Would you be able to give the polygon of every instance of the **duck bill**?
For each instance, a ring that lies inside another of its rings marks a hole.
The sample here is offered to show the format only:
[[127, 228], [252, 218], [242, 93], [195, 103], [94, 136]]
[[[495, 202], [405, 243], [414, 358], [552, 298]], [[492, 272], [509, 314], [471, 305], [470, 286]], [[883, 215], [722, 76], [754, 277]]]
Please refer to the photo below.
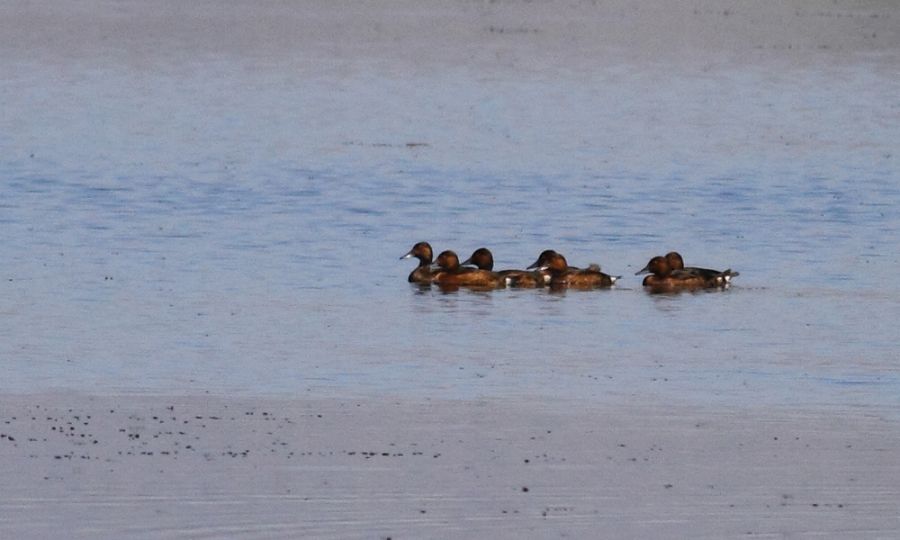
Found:
[[650, 273], [649, 266], [649, 264], [642, 269], [636, 272], [635, 271], [635, 275], [639, 275], [643, 274]]
[[414, 257], [413, 251], [410, 251], [398, 259], [402, 260]]
[[470, 257], [461, 263], [461, 266], [471, 265], [472, 266], [477, 266], [472, 262], [472, 258]]
[[530, 265], [525, 268], [528, 270], [535, 269], [539, 269], [540, 265], [540, 258]]

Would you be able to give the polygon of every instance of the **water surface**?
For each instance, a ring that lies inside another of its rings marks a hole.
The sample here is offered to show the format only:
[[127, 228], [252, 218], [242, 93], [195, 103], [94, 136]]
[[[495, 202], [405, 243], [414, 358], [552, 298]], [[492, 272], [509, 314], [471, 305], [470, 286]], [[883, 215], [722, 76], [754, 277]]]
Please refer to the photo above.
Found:
[[[0, 359], [4, 391], [25, 392], [62, 388], [76, 391], [330, 396], [391, 395], [461, 398], [522, 396], [835, 406], [896, 407], [900, 402], [896, 323], [900, 316], [900, 288], [894, 275], [900, 252], [900, 155], [900, 80], [873, 61], [830, 66], [716, 65], [709, 68], [611, 62], [592, 71], [509, 69], [495, 73], [464, 65], [417, 70], [354, 61], [291, 63], [211, 54], [188, 60], [163, 56], [151, 65], [117, 62], [57, 63], [3, 56], [0, 86], [0, 241], [4, 247], [0, 308]], [[465, 256], [482, 245], [492, 248], [499, 268], [524, 267], [543, 249], [556, 248], [577, 266], [595, 262], [622, 279], [615, 290], [553, 294], [540, 290], [445, 293], [406, 284], [412, 262], [397, 259], [420, 239]], [[633, 274], [652, 256], [676, 249], [693, 265], [733, 268], [742, 272], [731, 291], [650, 297]]]

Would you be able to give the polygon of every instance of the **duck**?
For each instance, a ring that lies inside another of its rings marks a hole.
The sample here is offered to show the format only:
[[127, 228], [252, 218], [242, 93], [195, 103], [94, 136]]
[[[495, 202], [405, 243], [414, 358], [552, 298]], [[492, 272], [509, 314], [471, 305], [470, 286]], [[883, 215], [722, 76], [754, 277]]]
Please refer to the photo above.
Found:
[[638, 271], [635, 275], [651, 273], [643, 279], [643, 286], [653, 293], [664, 293], [714, 288], [724, 286], [714, 277], [705, 276], [700, 273], [694, 273], [680, 269], [674, 269], [666, 256], [654, 256], [642, 270]]
[[420, 264], [408, 275], [408, 282], [420, 284], [431, 284], [432, 278], [433, 251], [431, 245], [427, 242], [418, 242], [404, 255], [399, 259], [402, 260], [412, 258], [417, 258]]
[[451, 250], [446, 250], [439, 254], [432, 266], [438, 269], [432, 273], [432, 282], [439, 285], [449, 287], [457, 287], [461, 286], [488, 289], [501, 288], [505, 286], [505, 278], [494, 272], [480, 269], [466, 268], [461, 266], [457, 254]]
[[[546, 265], [551, 259], [560, 254], [554, 250], [544, 250], [535, 262], [528, 266], [527, 269], [538, 269], [541, 267]], [[601, 271], [601, 265], [592, 262], [586, 269], [596, 271]], [[568, 266], [568, 270], [577, 271], [582, 269], [580, 267]]]
[[[511, 287], [526, 288], [532, 288], [543, 287], [546, 283], [545, 275], [538, 271], [533, 271], [509, 269], [494, 272], [504, 278], [507, 286]], [[488, 248], [482, 247], [475, 250], [467, 260], [463, 261], [462, 265], [474, 265], [478, 270], [493, 271], [494, 262], [492, 253]]]
[[606, 288], [612, 287], [621, 276], [611, 276], [600, 271], [596, 264], [586, 269], [580, 269], [569, 266], [565, 257], [557, 252], [546, 254], [544, 262], [540, 269], [549, 273], [550, 277], [549, 287], [556, 289], [572, 288], [583, 289]]
[[682, 256], [677, 251], [672, 251], [664, 255], [671, 269], [681, 271], [693, 275], [701, 276], [714, 286], [723, 286], [728, 285], [733, 277], [740, 275], [738, 272], [728, 269], [721, 271], [711, 269], [694, 267], [685, 267]]
[[[529, 269], [539, 269], [545, 266], [554, 258], [560, 254], [553, 250], [549, 249], [541, 252], [539, 256], [535, 262], [525, 268]], [[573, 267], [569, 267], [569, 269], [574, 270], [578, 270], [578, 268]]]
[[[551, 275], [548, 270], [544, 269], [552, 259], [559, 255], [555, 250], [548, 249], [541, 252], [536, 261], [525, 268], [528, 269], [535, 269], [543, 275], [545, 284], [549, 286], [551, 279]], [[568, 269], [572, 271], [578, 271], [580, 268], [568, 266]], [[590, 269], [600, 270], [599, 265], [591, 265]]]

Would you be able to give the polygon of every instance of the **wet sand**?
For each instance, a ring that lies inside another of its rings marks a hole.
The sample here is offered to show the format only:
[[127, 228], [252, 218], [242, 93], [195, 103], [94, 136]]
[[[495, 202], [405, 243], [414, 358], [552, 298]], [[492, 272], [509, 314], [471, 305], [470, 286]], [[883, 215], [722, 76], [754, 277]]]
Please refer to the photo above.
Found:
[[68, 538], [128, 537], [355, 538], [730, 538], [889, 538], [900, 533], [896, 503], [900, 495], [900, 423], [873, 411], [827, 411], [763, 408], [727, 410], [687, 406], [506, 400], [472, 401], [308, 399], [304, 400], [46, 394], [0, 397], [0, 470], [6, 485], [0, 498], [0, 528], [8, 538], [49, 538], [64, 529]]
[[225, 56], [249, 58], [261, 65], [285, 62], [300, 70], [311, 66], [339, 76], [347, 62], [402, 75], [452, 66], [528, 73], [533, 70], [576, 72], [602, 66], [637, 62], [694, 65], [706, 70], [724, 65], [775, 61], [781, 65], [846, 63], [865, 57], [896, 65], [900, 37], [900, 7], [888, 0], [785, 1], [673, 0], [630, 1], [564, 0], [533, 2], [524, 0], [425, 2], [414, 0], [381, 0], [348, 4], [319, 0], [299, 2], [222, 2], [207, 0], [192, 2], [105, 2], [98, 0], [59, 5], [19, 0], [0, 4], [0, 54], [16, 58], [106, 64], [118, 60], [141, 69], [178, 67], [188, 69], [194, 64]]

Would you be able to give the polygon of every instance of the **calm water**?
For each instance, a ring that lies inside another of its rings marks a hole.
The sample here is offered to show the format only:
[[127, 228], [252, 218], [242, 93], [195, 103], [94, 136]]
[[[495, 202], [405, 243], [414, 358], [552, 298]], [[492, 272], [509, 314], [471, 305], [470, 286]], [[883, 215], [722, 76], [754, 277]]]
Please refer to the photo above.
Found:
[[[4, 58], [0, 92], [0, 232], [3, 252], [0, 288], [0, 363], [3, 389], [20, 393], [60, 388], [91, 392], [195, 392], [332, 396], [397, 395], [459, 398], [525, 396], [776, 404], [897, 407], [900, 403], [897, 321], [900, 317], [900, 284], [895, 277], [900, 247], [900, 79], [865, 63], [836, 67], [683, 70], [654, 66], [614, 66], [589, 74], [560, 71], [489, 74], [464, 68], [400, 73], [365, 65], [288, 69], [214, 57], [186, 65], [55, 65]], [[545, 248], [556, 248], [577, 266], [595, 262], [623, 278], [615, 290], [558, 294], [527, 290], [443, 293], [406, 284], [414, 263], [397, 259], [419, 240], [466, 255], [479, 246], [491, 247], [499, 268], [526, 266]], [[645, 294], [635, 273], [652, 255], [679, 249], [691, 265], [735, 268], [742, 273], [730, 291], [655, 297]]]

